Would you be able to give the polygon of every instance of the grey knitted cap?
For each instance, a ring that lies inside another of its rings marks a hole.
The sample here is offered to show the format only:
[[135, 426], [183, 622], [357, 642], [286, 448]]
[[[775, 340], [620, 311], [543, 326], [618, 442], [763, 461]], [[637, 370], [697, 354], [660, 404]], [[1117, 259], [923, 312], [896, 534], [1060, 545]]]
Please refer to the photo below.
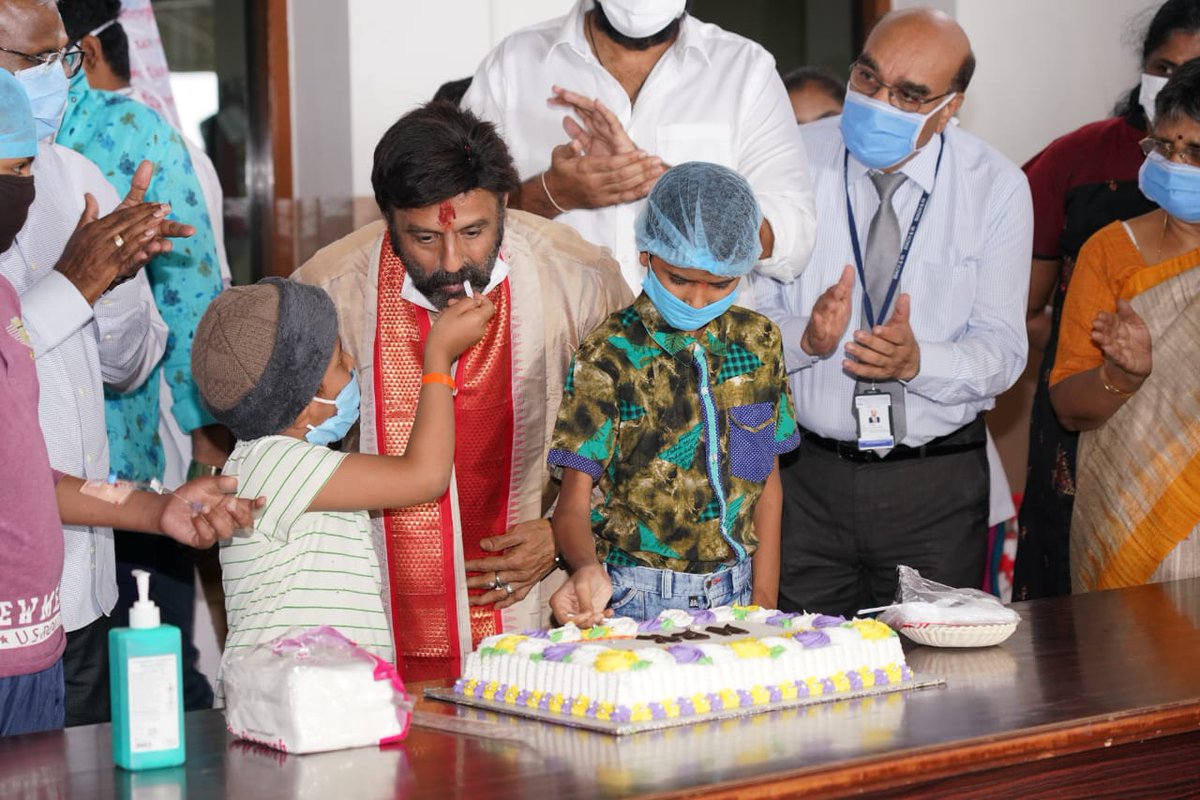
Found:
[[246, 441], [278, 433], [288, 428], [314, 397], [330, 361], [338, 333], [337, 313], [332, 300], [323, 289], [280, 278], [266, 278], [254, 285], [230, 288], [220, 294], [209, 306], [197, 328], [192, 350], [192, 372], [203, 402], [215, 419], [230, 428], [238, 440]]

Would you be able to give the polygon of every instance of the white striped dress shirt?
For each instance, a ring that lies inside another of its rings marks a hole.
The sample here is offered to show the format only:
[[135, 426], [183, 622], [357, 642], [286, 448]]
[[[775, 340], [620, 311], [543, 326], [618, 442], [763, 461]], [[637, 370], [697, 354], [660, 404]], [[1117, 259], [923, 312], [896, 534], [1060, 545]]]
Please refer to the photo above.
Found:
[[[130, 390], [144, 381], [165, 350], [167, 330], [155, 307], [152, 292], [144, 273], [103, 296], [93, 309], [71, 283], [54, 268], [83, 211], [85, 191], [96, 196], [102, 216], [118, 203], [116, 192], [93, 163], [69, 149], [43, 141], [34, 164], [36, 197], [26, 222], [11, 248], [0, 256], [0, 270], [21, 296], [23, 322], [30, 336], [37, 361], [39, 388], [39, 417], [53, 469], [90, 479], [104, 479], [108, 473], [108, 445], [104, 418], [103, 383], [109, 383], [119, 390]], [[117, 598], [112, 529], [100, 527], [64, 526], [65, 560], [60, 595], [64, 625], [69, 632], [84, 627], [112, 610]]]
[[[979, 139], [951, 125], [944, 134], [944, 156], [934, 181], [940, 141], [937, 136], [901, 170], [909, 177], [892, 198], [904, 238], [924, 190], [932, 192], [897, 290], [911, 295], [910, 323], [920, 348], [920, 373], [906, 385], [907, 434], [902, 443], [915, 447], [960, 428], [994, 404], [994, 398], [1018, 380], [1027, 359], [1025, 318], [1032, 240], [1032, 207], [1028, 183], [1019, 168]], [[843, 167], [845, 154], [838, 116], [802, 127], [817, 204], [818, 234], [810, 264], [794, 283], [784, 284], [754, 276], [757, 308], [780, 325], [799, 425], [823, 437], [852, 442], [857, 434], [851, 410], [855, 380], [841, 367], [845, 347], [859, 325], [862, 305], [860, 282], [856, 272], [852, 320], [836, 351], [827, 358], [813, 360], [798, 346], [815, 301], [854, 261], [849, 230]], [[859, 239], [865, 249], [868, 229], [879, 202], [866, 167], [851, 156], [849, 160], [849, 190]]]

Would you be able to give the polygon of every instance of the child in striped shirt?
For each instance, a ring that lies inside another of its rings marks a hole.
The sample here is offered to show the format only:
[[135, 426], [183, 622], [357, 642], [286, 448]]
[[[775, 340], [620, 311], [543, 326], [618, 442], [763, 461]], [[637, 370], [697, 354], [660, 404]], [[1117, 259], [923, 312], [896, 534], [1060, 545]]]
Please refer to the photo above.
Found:
[[456, 356], [480, 339], [495, 309], [485, 297], [462, 298], [441, 313], [429, 332], [425, 348], [425, 375], [409, 446], [402, 456], [341, 453], [326, 446], [344, 437], [359, 415], [359, 391], [352, 358], [341, 349], [335, 306], [323, 289], [271, 277], [254, 285], [228, 289], [211, 304], [197, 328], [192, 357], [193, 373], [203, 401], [215, 418], [230, 428], [239, 441], [223, 471], [239, 477], [239, 495], [269, 498], [250, 533], [222, 544], [221, 560], [228, 626], [223, 661], [244, 648], [271, 640], [292, 627], [333, 626], [382, 659], [392, 661], [393, 650], [381, 595], [381, 576], [366, 509], [402, 507], [437, 499], [448, 487], [454, 451], [453, 382], [447, 375]]

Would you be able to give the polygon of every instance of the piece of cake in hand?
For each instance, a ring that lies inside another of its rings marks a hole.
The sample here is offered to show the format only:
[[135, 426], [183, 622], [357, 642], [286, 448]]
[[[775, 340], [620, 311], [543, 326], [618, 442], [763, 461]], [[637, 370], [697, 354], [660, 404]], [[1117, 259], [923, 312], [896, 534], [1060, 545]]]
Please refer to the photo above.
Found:
[[616, 617], [584, 630], [572, 624], [549, 630], [489, 637], [468, 657], [463, 676], [455, 685], [455, 694], [565, 716], [624, 723], [680, 718], [901, 684], [912, 678], [896, 633], [878, 621], [807, 614], [791, 614], [750, 606], [726, 606], [705, 610], [666, 610], [648, 622]]

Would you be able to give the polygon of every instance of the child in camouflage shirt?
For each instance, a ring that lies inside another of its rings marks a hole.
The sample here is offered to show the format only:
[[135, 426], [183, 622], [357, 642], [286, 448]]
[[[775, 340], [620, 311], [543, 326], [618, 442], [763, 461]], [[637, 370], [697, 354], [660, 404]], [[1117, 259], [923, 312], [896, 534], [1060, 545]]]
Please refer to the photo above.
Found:
[[730, 604], [777, 605], [782, 494], [776, 457], [797, 447], [799, 436], [786, 379], [780, 331], [767, 317], [733, 305], [739, 283], [759, 257], [762, 216], [749, 184], [737, 173], [713, 164], [689, 161], [668, 171], [657, 183], [636, 223], [637, 240], [647, 275], [635, 304], [613, 315], [580, 345], [570, 369], [547, 462], [563, 481], [552, 523], [556, 541], [572, 575], [550, 601], [557, 618], [585, 627], [610, 614], [650, 620], [666, 608], [701, 609]]

